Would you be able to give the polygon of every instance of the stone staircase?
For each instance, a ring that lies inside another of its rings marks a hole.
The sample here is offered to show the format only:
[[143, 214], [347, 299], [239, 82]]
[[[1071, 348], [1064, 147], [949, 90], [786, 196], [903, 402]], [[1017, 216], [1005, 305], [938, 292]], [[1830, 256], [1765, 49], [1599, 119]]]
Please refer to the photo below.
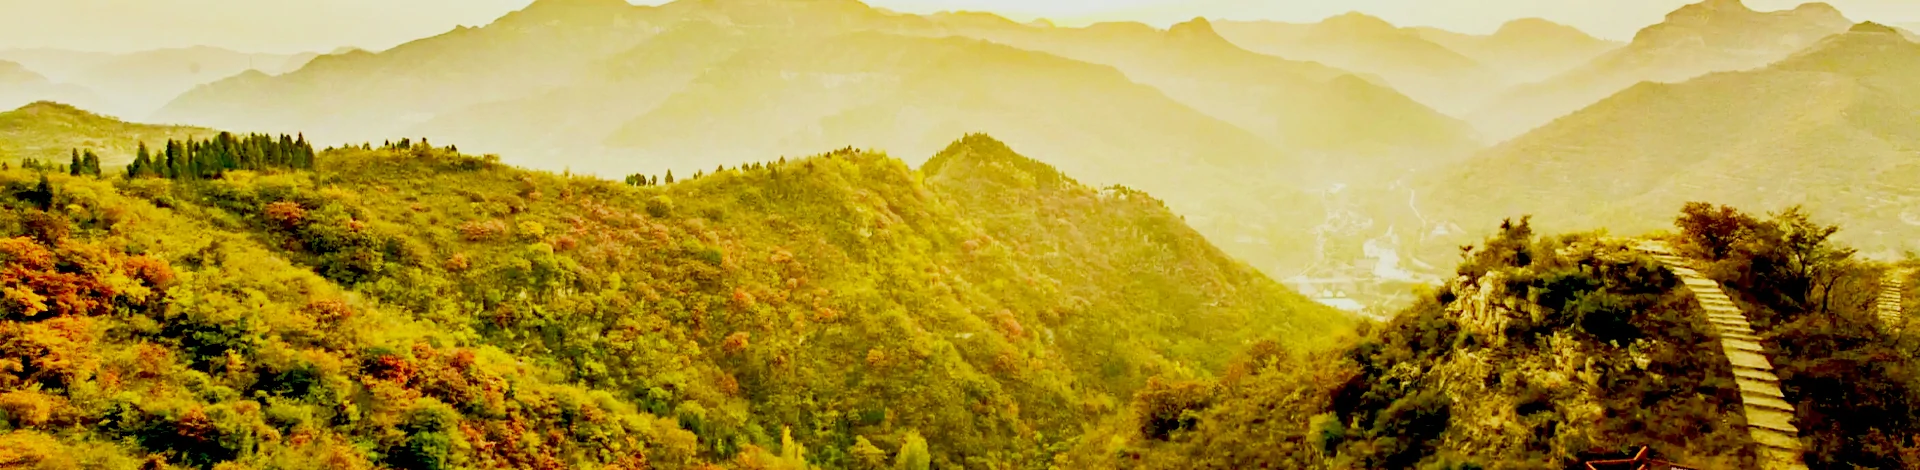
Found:
[[1897, 269], [1890, 271], [1882, 281], [1880, 293], [1876, 301], [1876, 309], [1877, 313], [1888, 332], [1895, 332], [1903, 328], [1907, 324], [1902, 303], [1905, 290], [1905, 279], [1911, 275], [1913, 271]]
[[1765, 351], [1744, 314], [1724, 292], [1718, 284], [1688, 266], [1687, 261], [1661, 242], [1641, 242], [1636, 249], [1651, 255], [1677, 275], [1700, 303], [1719, 339], [1720, 347], [1732, 365], [1751, 439], [1757, 444], [1755, 451], [1761, 469], [1772, 470], [1805, 470], [1804, 447], [1798, 438], [1799, 430], [1793, 424], [1794, 408], [1787, 402]]

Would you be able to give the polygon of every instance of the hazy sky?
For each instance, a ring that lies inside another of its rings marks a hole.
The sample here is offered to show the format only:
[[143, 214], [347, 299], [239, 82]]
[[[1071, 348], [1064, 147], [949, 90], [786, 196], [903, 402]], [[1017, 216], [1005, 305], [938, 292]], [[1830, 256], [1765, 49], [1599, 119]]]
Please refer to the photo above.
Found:
[[[507, 12], [523, 7], [532, 0], [0, 0], [0, 48], [53, 47], [111, 51], [204, 45], [265, 52], [324, 51], [347, 45], [378, 49], [447, 31], [457, 25], [482, 25]], [[1403, 25], [1429, 25], [1470, 32], [1486, 32], [1513, 18], [1536, 16], [1574, 25], [1601, 36], [1624, 39], [1643, 26], [1657, 22], [1666, 13], [1693, 0], [870, 0], [870, 4], [900, 11], [921, 12], [960, 9], [994, 11], [1022, 20], [1046, 16], [1067, 25], [1097, 20], [1136, 20], [1161, 25], [1198, 16], [1244, 19], [1262, 18], [1306, 22], [1349, 11], [1363, 11]], [[1920, 0], [1830, 0], [1853, 19], [1900, 23], [1920, 22]], [[1791, 8], [1798, 0], [1747, 0], [1748, 5], [1764, 10]]]

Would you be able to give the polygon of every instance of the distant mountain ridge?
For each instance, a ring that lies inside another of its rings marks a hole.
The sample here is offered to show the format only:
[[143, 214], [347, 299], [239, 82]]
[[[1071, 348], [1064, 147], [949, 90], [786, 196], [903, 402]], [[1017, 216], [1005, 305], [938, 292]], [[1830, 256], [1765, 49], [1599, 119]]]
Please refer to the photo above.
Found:
[[1762, 211], [1798, 204], [1839, 218], [1842, 240], [1880, 254], [1920, 248], [1920, 192], [1912, 183], [1920, 178], [1920, 129], [1913, 126], [1920, 109], [1920, 46], [1888, 27], [1865, 22], [1763, 69], [1716, 73], [1675, 84], [1644, 83], [1481, 154], [1460, 169], [1430, 178], [1421, 184], [1441, 214], [1466, 226], [1484, 226], [1505, 217], [1534, 214], [1536, 223], [1562, 230], [1606, 227], [1628, 233], [1663, 228], [1665, 215], [1687, 201], [1714, 200]]
[[[1213, 22], [1200, 18], [1175, 25], [1163, 31], [1138, 23], [1101, 23], [1082, 28], [1033, 28], [1016, 25], [1009, 21], [934, 19], [952, 32], [1118, 68], [1134, 81], [1156, 87], [1183, 103], [1259, 135], [1285, 150], [1326, 156], [1355, 169], [1344, 176], [1350, 178], [1379, 167], [1404, 168], [1444, 160], [1449, 153], [1463, 153], [1478, 147], [1469, 127], [1370, 79], [1318, 63], [1289, 60], [1251, 52], [1221, 36]], [[1339, 172], [1321, 172], [1337, 165], [1321, 162], [1306, 167], [1316, 174], [1331, 175]], [[1421, 153], [1424, 161], [1409, 161], [1403, 153]]]
[[160, 49], [118, 54], [47, 49], [0, 50], [0, 60], [15, 60], [39, 71], [54, 81], [86, 87], [99, 95], [96, 100], [86, 101], [55, 95], [41, 95], [33, 98], [77, 103], [99, 112], [135, 119], [144, 118], [174, 98], [198, 85], [209, 83], [249, 71], [278, 74], [299, 68], [319, 54], [269, 54], [240, 52], [222, 48], [198, 47]]
[[1296, 60], [1311, 60], [1350, 70], [1381, 76], [1395, 88], [1430, 106], [1447, 111], [1462, 111], [1479, 104], [1479, 100], [1498, 91], [1501, 80], [1494, 71], [1478, 61], [1427, 39], [1414, 30], [1400, 28], [1379, 18], [1359, 13], [1346, 13], [1312, 24], [1295, 24], [1263, 21], [1255, 22], [1218, 21], [1219, 32], [1237, 44], [1255, 51]]
[[1515, 136], [1643, 81], [1675, 82], [1714, 72], [1740, 70], [1764, 66], [1814, 44], [1826, 36], [1846, 31], [1853, 23], [1830, 5], [1812, 2], [1788, 11], [1761, 12], [1750, 9], [1739, 0], [1707, 0], [1674, 10], [1663, 22], [1641, 30], [1630, 44], [1601, 56], [1583, 66], [1541, 82], [1517, 88], [1469, 118], [1496, 139]]
[[1608, 51], [1621, 47], [1624, 43], [1600, 39], [1573, 27], [1537, 18], [1525, 18], [1506, 22], [1491, 35], [1471, 35], [1427, 27], [1414, 28], [1422, 37], [1465, 55], [1501, 72], [1510, 80], [1520, 83], [1538, 81], [1572, 69]]
[[91, 105], [99, 102], [100, 98], [91, 91], [81, 86], [55, 83], [45, 76], [18, 63], [0, 60], [0, 109], [8, 109], [43, 100], [57, 100]]

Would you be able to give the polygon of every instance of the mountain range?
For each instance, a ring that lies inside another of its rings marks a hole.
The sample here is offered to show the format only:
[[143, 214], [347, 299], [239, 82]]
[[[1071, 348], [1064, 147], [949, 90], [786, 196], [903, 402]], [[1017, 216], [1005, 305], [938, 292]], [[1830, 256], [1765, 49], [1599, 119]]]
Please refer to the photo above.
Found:
[[1530, 83], [1546, 79], [1579, 66], [1609, 51], [1622, 47], [1624, 43], [1600, 39], [1573, 27], [1537, 18], [1524, 18], [1505, 23], [1490, 35], [1472, 35], [1428, 27], [1413, 28], [1421, 37], [1459, 53], [1497, 71], [1511, 83]]
[[1641, 30], [1629, 44], [1600, 56], [1579, 67], [1546, 80], [1514, 88], [1468, 118], [1497, 141], [1516, 136], [1642, 82], [1677, 82], [1713, 72], [1743, 70], [1765, 66], [1814, 44], [1830, 35], [1846, 31], [1853, 23], [1832, 6], [1822, 3], [1809, 3], [1794, 9], [1770, 12], [1755, 11], [1738, 0], [1707, 0], [1681, 8], [1667, 15], [1663, 22]]
[[1295, 61], [1254, 53], [1226, 40], [1207, 19], [1197, 19], [1159, 30], [1137, 23], [1101, 23], [1082, 28], [1032, 27], [985, 14], [935, 15], [943, 34], [961, 34], [1098, 64], [1113, 65], [1133, 80], [1157, 88], [1186, 105], [1260, 135], [1278, 147], [1303, 155], [1305, 165], [1295, 169], [1311, 180], [1353, 181], [1381, 173], [1440, 164], [1478, 148], [1469, 126], [1402, 95], [1375, 77], [1310, 62]]
[[[55, 49], [24, 49], [0, 50], [0, 60], [15, 61], [47, 76], [50, 80], [84, 87], [100, 95], [96, 101], [70, 103], [84, 106], [93, 111], [135, 119], [146, 118], [169, 101], [192, 88], [251, 70], [267, 74], [278, 74], [296, 70], [318, 55], [313, 53], [295, 54], [244, 53], [216, 47], [191, 47], [116, 54]], [[36, 95], [35, 99], [67, 101], [56, 95]]]
[[91, 91], [81, 86], [56, 83], [44, 76], [18, 63], [0, 60], [0, 109], [7, 109], [42, 100], [56, 100], [61, 102], [85, 105], [97, 104], [100, 98]]
[[1359, 13], [1347, 13], [1311, 25], [1274, 22], [1220, 22], [1218, 28], [1223, 36], [1244, 47], [1274, 56], [1325, 63], [1336, 67], [1380, 76], [1393, 87], [1422, 102], [1444, 111], [1461, 112], [1479, 104], [1480, 100], [1498, 91], [1505, 80], [1489, 67], [1452, 49], [1428, 40], [1417, 31], [1400, 28], [1379, 18]]
[[1606, 227], [1626, 234], [1659, 229], [1667, 224], [1660, 215], [1691, 201], [1712, 200], [1743, 207], [1777, 209], [1796, 204], [1832, 217], [1845, 228], [1840, 238], [1878, 254], [1920, 249], [1914, 241], [1920, 227], [1920, 193], [1912, 183], [1920, 179], [1920, 131], [1910, 124], [1920, 119], [1920, 67], [1920, 46], [1890, 27], [1865, 22], [1764, 68], [1747, 71], [1715, 73], [1674, 84], [1644, 83], [1483, 153], [1461, 167], [1434, 174], [1422, 184], [1439, 214], [1468, 226], [1485, 226], [1506, 217], [1532, 214], [1539, 225], [1564, 229]]

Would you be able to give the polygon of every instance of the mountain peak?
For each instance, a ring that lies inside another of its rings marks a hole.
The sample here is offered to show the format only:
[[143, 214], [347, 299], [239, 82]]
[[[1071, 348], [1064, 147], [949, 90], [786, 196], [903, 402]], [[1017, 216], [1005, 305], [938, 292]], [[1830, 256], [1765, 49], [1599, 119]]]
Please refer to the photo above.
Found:
[[1226, 43], [1226, 39], [1219, 35], [1209, 20], [1202, 18], [1194, 18], [1192, 20], [1174, 25], [1168, 29], [1168, 36], [1177, 40], [1193, 40]]
[[984, 133], [976, 133], [967, 135], [951, 144], [923, 165], [920, 171], [929, 178], [943, 178], [951, 180], [970, 180], [982, 182], [999, 181], [1004, 184], [1020, 181], [1026, 181], [1043, 188], [1047, 188], [1076, 183], [1052, 166], [1019, 154], [1006, 144]]
[[1849, 33], [1893, 34], [1897, 35], [1901, 34], [1901, 30], [1889, 26], [1869, 21], [1860, 23], [1849, 29]]
[[1399, 31], [1398, 27], [1381, 18], [1355, 11], [1327, 18], [1320, 23], [1320, 27], [1334, 29], [1351, 33], [1370, 33]]
[[611, 16], [636, 8], [625, 0], [535, 0], [525, 8], [502, 17], [500, 21], [517, 20], [538, 22], [553, 21], [584, 20]]
[[1492, 35], [1497, 36], [1517, 36], [1524, 37], [1574, 35], [1591, 37], [1592, 36], [1575, 27], [1540, 18], [1522, 18], [1506, 22]]

